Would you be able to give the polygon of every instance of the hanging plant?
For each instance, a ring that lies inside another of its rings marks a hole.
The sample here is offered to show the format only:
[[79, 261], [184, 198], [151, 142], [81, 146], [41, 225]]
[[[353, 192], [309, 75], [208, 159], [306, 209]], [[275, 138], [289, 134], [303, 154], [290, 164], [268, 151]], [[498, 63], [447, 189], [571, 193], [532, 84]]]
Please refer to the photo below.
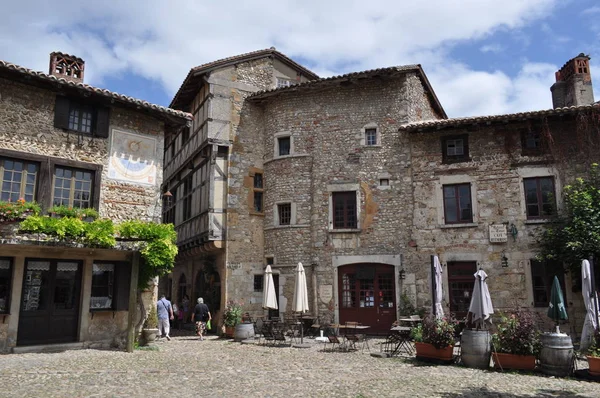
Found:
[[23, 220], [31, 215], [36, 215], [40, 213], [41, 209], [39, 205], [35, 202], [27, 202], [21, 198], [15, 202], [7, 201], [0, 201], [0, 222], [15, 222]]

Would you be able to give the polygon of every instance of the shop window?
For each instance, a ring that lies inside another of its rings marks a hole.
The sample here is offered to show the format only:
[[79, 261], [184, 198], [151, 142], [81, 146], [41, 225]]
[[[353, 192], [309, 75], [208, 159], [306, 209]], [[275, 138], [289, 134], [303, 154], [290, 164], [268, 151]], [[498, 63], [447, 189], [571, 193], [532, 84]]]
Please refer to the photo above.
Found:
[[93, 264], [92, 279], [92, 286], [90, 306], [91, 309], [111, 309], [113, 305], [114, 285], [115, 269], [115, 264], [97, 264]]
[[0, 259], [0, 314], [6, 314], [10, 312], [10, 299], [11, 291], [12, 269], [12, 261], [9, 259]]

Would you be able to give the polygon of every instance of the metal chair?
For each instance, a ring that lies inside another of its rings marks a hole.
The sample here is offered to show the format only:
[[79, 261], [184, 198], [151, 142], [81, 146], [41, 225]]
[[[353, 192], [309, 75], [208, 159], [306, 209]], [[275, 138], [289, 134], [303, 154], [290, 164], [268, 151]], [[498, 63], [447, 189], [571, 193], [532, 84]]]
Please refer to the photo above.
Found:
[[361, 352], [364, 351], [365, 345], [368, 347], [368, 342], [366, 338], [366, 335], [361, 333], [357, 333], [359, 324], [358, 322], [346, 322], [345, 327], [345, 336], [347, 349], [351, 349], [358, 350], [357, 343], [362, 343]]

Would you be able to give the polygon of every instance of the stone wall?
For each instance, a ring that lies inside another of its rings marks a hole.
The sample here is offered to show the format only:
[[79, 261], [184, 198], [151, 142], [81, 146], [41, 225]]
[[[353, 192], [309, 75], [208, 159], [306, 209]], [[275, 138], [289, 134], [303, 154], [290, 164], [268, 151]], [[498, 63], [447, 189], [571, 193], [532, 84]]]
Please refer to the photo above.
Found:
[[[519, 130], [530, 128], [526, 122], [516, 122], [502, 127], [475, 127], [451, 129], [441, 132], [409, 133], [412, 146], [412, 163], [414, 202], [415, 206], [412, 237], [417, 246], [410, 250], [406, 280], [415, 283], [411, 288], [418, 307], [430, 308], [431, 302], [430, 255], [437, 254], [444, 265], [444, 290], [446, 311], [449, 301], [446, 264], [450, 261], [475, 261], [489, 276], [488, 285], [496, 313], [523, 307], [532, 309], [540, 315], [538, 320], [548, 329], [551, 323], [544, 315], [547, 308], [533, 308], [532, 278], [530, 261], [538, 252], [537, 239], [546, 224], [543, 220], [527, 220], [524, 202], [523, 178], [549, 176], [554, 176], [559, 209], [562, 207], [561, 198], [562, 187], [572, 181], [579, 168], [572, 164], [547, 161], [547, 156], [522, 156]], [[470, 182], [473, 207], [473, 223], [459, 225], [445, 224], [444, 217], [442, 185]], [[470, 161], [447, 164], [442, 163], [441, 142], [442, 136], [468, 134]], [[582, 325], [581, 294], [571, 292], [571, 278], [568, 273], [565, 279], [566, 297], [569, 307], [571, 332], [580, 330]], [[493, 224], [515, 225], [519, 233], [514, 240], [509, 233], [506, 243], [489, 243], [489, 226]], [[554, 132], [563, 137], [575, 127], [567, 122], [550, 122]], [[508, 258], [508, 267], [503, 267], [500, 260], [503, 254]]]

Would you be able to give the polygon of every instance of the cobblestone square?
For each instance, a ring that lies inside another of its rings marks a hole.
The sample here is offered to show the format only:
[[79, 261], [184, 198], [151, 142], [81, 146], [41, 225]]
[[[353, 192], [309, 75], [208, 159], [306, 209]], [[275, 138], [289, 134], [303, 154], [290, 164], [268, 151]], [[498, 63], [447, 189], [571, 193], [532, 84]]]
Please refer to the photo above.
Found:
[[[307, 349], [242, 344], [210, 336], [202, 342], [190, 334], [157, 343], [158, 351], [137, 350], [133, 353], [96, 350], [76, 350], [57, 353], [4, 355], [0, 361], [0, 377], [3, 397], [277, 397], [527, 397], [532, 396], [555, 397], [600, 397], [600, 384], [572, 379], [553, 378], [537, 375], [476, 370], [457, 366], [432, 365], [416, 361], [408, 357], [385, 359], [371, 357], [368, 352], [324, 352], [322, 344], [314, 343]], [[378, 340], [371, 340], [371, 351], [379, 351]]]

